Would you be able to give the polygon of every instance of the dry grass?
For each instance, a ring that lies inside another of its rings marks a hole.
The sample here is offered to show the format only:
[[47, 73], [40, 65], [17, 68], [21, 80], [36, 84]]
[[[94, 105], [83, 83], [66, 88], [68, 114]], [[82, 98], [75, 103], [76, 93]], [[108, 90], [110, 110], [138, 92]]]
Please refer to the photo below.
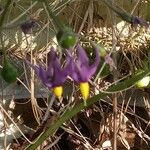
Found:
[[[70, 81], [66, 82], [65, 89], [66, 91], [63, 103], [61, 106], [56, 99], [54, 102], [49, 95], [49, 91], [46, 89], [46, 96], [41, 96], [42, 100], [40, 102], [36, 95], [35, 90], [41, 88], [41, 84], [39, 82], [32, 69], [30, 70], [23, 60], [27, 59], [34, 64], [39, 63], [39, 62], [46, 66], [47, 62], [47, 54], [52, 44], [59, 50], [55, 37], [56, 29], [51, 19], [42, 5], [36, 2], [23, 2], [23, 0], [15, 3], [15, 6], [11, 5], [7, 18], [6, 27], [3, 31], [8, 55], [14, 60], [21, 62], [22, 71], [18, 81], [25, 79], [19, 83], [27, 89], [30, 96], [26, 103], [30, 104], [27, 109], [26, 113], [28, 113], [28, 109], [32, 109], [36, 126], [33, 126], [35, 130], [41, 129], [43, 132], [47, 127], [47, 125], [52, 124], [54, 120], [68, 108], [80, 101], [80, 96], [77, 87]], [[112, 12], [100, 1], [81, 0], [77, 1], [65, 0], [61, 2], [59, 0], [55, 0], [50, 3], [50, 6], [54, 12], [58, 15], [65, 24], [70, 24], [79, 37], [83, 36], [86, 40], [81, 42], [87, 47], [91, 47], [91, 41], [103, 44], [106, 50], [113, 55], [116, 54], [115, 60], [117, 69], [116, 72], [118, 75], [117, 80], [124, 78], [124, 76], [133, 73], [138, 69], [143, 67], [149, 58], [150, 38], [150, 29], [143, 27], [133, 27], [129, 24], [122, 21], [116, 16], [116, 24], [115, 28], [112, 28]], [[46, 140], [39, 149], [61, 149], [59, 141], [64, 136], [67, 142], [73, 145], [71, 148], [92, 150], [101, 149], [104, 142], [108, 140], [112, 141], [114, 132], [112, 128], [114, 119], [112, 113], [112, 97], [105, 99], [84, 111], [73, 119], [63, 125], [62, 129], [52, 137]], [[120, 93], [122, 101], [117, 106], [118, 125], [117, 138], [120, 148], [128, 149], [136, 144], [136, 136], [140, 137], [141, 141], [148, 143], [150, 139], [148, 134], [149, 126], [149, 116], [145, 118], [144, 113], [150, 113], [149, 107], [149, 94], [147, 98], [144, 93], [144, 90], [140, 98], [146, 106], [146, 111], [142, 111], [142, 115], [136, 114], [140, 111], [136, 111], [136, 105], [131, 104], [129, 100], [134, 99], [134, 89], [131, 89], [131, 95], [125, 99], [126, 92]], [[4, 88], [3, 86], [1, 94], [1, 110], [4, 115], [9, 116], [8, 123], [6, 119], [2, 121], [6, 123], [5, 128], [9, 128], [12, 123], [19, 132], [18, 126], [25, 126], [24, 122], [16, 124], [14, 120], [17, 116], [8, 113], [8, 110], [12, 110], [3, 103], [5, 100], [9, 103], [13, 101], [17, 103], [12, 92], [12, 99], [5, 99], [5, 95], [3, 95]], [[144, 17], [146, 4], [140, 1], [134, 1], [133, 3], [122, 0], [118, 4], [119, 6], [132, 13]], [[30, 34], [25, 35], [21, 30], [20, 25], [25, 19], [36, 19], [37, 25]], [[102, 79], [98, 75], [94, 84], [98, 87], [97, 92], [109, 84], [109, 85], [113, 83], [114, 74], [111, 71], [110, 75]], [[26, 130], [32, 130], [25, 127], [21, 133], [24, 138], [24, 142], [30, 142], [22, 132]], [[92, 95], [96, 92], [94, 86], [90, 94]], [[19, 143], [12, 144], [18, 149], [20, 145]], [[7, 146], [7, 138], [3, 141], [6, 148]], [[113, 32], [115, 31], [115, 43], [112, 42], [114, 38]], [[44, 116], [44, 112], [48, 112], [51, 114]], [[21, 103], [25, 106], [24, 99]], [[24, 117], [30, 118], [30, 114]], [[42, 134], [39, 130], [36, 134]], [[117, 94], [117, 99], [121, 98]], [[40, 126], [44, 124], [44, 129]], [[24, 12], [24, 16], [22, 19], [21, 17]], [[15, 82], [14, 87], [18, 86]], [[13, 119], [10, 119], [10, 115]], [[33, 123], [31, 122], [28, 126]], [[5, 133], [6, 129], [3, 130]], [[6, 133], [4, 137], [6, 138]]]

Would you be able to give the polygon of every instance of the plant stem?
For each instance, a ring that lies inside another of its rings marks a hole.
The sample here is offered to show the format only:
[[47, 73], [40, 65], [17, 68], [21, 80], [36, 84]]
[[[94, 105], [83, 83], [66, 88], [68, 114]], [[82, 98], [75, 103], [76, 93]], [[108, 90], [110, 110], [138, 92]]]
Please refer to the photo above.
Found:
[[[44, 116], [42, 120], [42, 123], [40, 124], [42, 124], [47, 120], [49, 116], [50, 110], [53, 104], [55, 99], [55, 95], [53, 93], [52, 97], [51, 94], [49, 97], [50, 101]], [[51, 100], [50, 98], [51, 96]]]
[[0, 22], [0, 40], [2, 48], [2, 52], [4, 56], [4, 60], [6, 57], [6, 53], [3, 41], [3, 36], [1, 31], [2, 29], [1, 28], [3, 24], [6, 14], [11, 3], [11, 0], [7, 0], [7, 2], [1, 15]]
[[[118, 102], [117, 97], [117, 93], [114, 93], [112, 100], [113, 106], [113, 115], [114, 119], [113, 124], [113, 143], [112, 141], [113, 150], [117, 150], [117, 136], [118, 132], [117, 121], [117, 104]], [[115, 11], [114, 13], [111, 9], [112, 14], [111, 12], [112, 16], [111, 14], [112, 18], [112, 48], [114, 45], [113, 61], [114, 59], [115, 66], [117, 66], [117, 59], [116, 48], [116, 44], [114, 43], [117, 43], [116, 32], [116, 20]], [[117, 81], [118, 79], [117, 72], [118, 72], [115, 68], [113, 71], [113, 75], [114, 81]], [[114, 5], [115, 1], [116, 0], [111, 0], [111, 5]]]
[[102, 0], [105, 4], [117, 14], [118, 14], [118, 16], [122, 18], [124, 20], [130, 23], [132, 22], [132, 15], [127, 12], [115, 4], [116, 3], [111, 4], [111, 0]]
[[1, 15], [0, 22], [0, 29], [2, 27], [6, 14], [11, 3], [11, 0], [7, 0], [7, 2], [3, 11]]

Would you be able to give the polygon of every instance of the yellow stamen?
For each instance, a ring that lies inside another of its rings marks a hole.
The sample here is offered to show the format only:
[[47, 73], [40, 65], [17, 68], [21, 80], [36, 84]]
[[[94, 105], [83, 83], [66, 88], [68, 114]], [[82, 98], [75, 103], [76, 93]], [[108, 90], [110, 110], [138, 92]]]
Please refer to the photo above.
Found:
[[54, 94], [60, 99], [62, 97], [63, 91], [63, 87], [61, 86], [56, 86], [58, 87], [54, 87], [53, 90]]
[[86, 105], [86, 101], [89, 96], [90, 87], [88, 82], [81, 82], [80, 85], [80, 89], [82, 96], [84, 100], [84, 104]]

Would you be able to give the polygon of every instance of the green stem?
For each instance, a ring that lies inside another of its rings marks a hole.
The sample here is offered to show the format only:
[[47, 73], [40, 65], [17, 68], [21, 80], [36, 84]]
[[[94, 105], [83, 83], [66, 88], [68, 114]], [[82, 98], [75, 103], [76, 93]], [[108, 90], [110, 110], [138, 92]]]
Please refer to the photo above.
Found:
[[51, 10], [50, 11], [49, 5], [47, 1], [48, 0], [43, 0], [44, 5], [48, 12], [50, 17], [53, 19], [54, 23], [58, 29], [59, 31], [63, 31], [64, 27], [63, 25], [57, 17], [58, 16], [55, 16]]
[[115, 4], [111, 4], [111, 1], [107, 0], [102, 0], [106, 5], [116, 13], [117, 13], [119, 17], [120, 17], [124, 20], [130, 23], [132, 22], [132, 18], [133, 16], [121, 8]]
[[147, 1], [146, 16], [146, 20], [149, 21], [150, 21], [150, 1]]
[[[94, 103], [102, 99], [111, 94], [126, 90], [126, 89], [130, 88], [138, 81], [144, 77], [150, 74], [150, 70], [146, 70], [146, 71], [133, 76], [130, 78], [124, 81], [119, 83], [116, 85], [114, 85], [107, 90], [106, 93], [101, 93], [88, 99], [85, 107], [84, 102], [73, 107], [74, 108], [69, 108], [63, 115], [58, 118], [54, 124], [50, 125], [50, 126], [37, 140], [36, 139], [34, 144], [30, 144], [29, 146], [24, 149], [27, 150], [35, 150], [39, 145], [43, 143], [44, 139], [45, 140], [57, 131], [60, 126], [64, 123], [70, 119], [78, 113], [85, 108], [90, 106]], [[107, 92], [108, 90], [108, 94]]]
[[4, 43], [3, 39], [3, 35], [0, 29], [0, 40], [2, 48], [2, 53], [4, 56], [4, 61], [6, 57], [6, 52], [5, 47], [3, 41]]
[[0, 21], [0, 29], [2, 27], [3, 23], [4, 20], [7, 12], [10, 4], [11, 4], [11, 0], [7, 0], [7, 2], [1, 16]]
[[4, 56], [4, 60], [5, 58], [6, 52], [4, 46], [3, 40], [3, 36], [1, 30], [1, 28], [5, 19], [6, 15], [6, 14], [11, 3], [11, 0], [7, 0], [7, 2], [1, 15], [0, 22], [0, 39], [2, 48], [2, 52]]

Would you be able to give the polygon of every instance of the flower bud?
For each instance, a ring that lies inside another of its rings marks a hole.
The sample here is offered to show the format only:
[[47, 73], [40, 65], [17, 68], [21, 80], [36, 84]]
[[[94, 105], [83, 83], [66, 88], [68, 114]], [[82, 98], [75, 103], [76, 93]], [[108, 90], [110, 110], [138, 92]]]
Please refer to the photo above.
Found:
[[1, 73], [2, 78], [8, 83], [11, 83], [16, 81], [18, 74], [17, 69], [9, 62], [7, 58], [5, 58], [4, 61], [4, 63]]

